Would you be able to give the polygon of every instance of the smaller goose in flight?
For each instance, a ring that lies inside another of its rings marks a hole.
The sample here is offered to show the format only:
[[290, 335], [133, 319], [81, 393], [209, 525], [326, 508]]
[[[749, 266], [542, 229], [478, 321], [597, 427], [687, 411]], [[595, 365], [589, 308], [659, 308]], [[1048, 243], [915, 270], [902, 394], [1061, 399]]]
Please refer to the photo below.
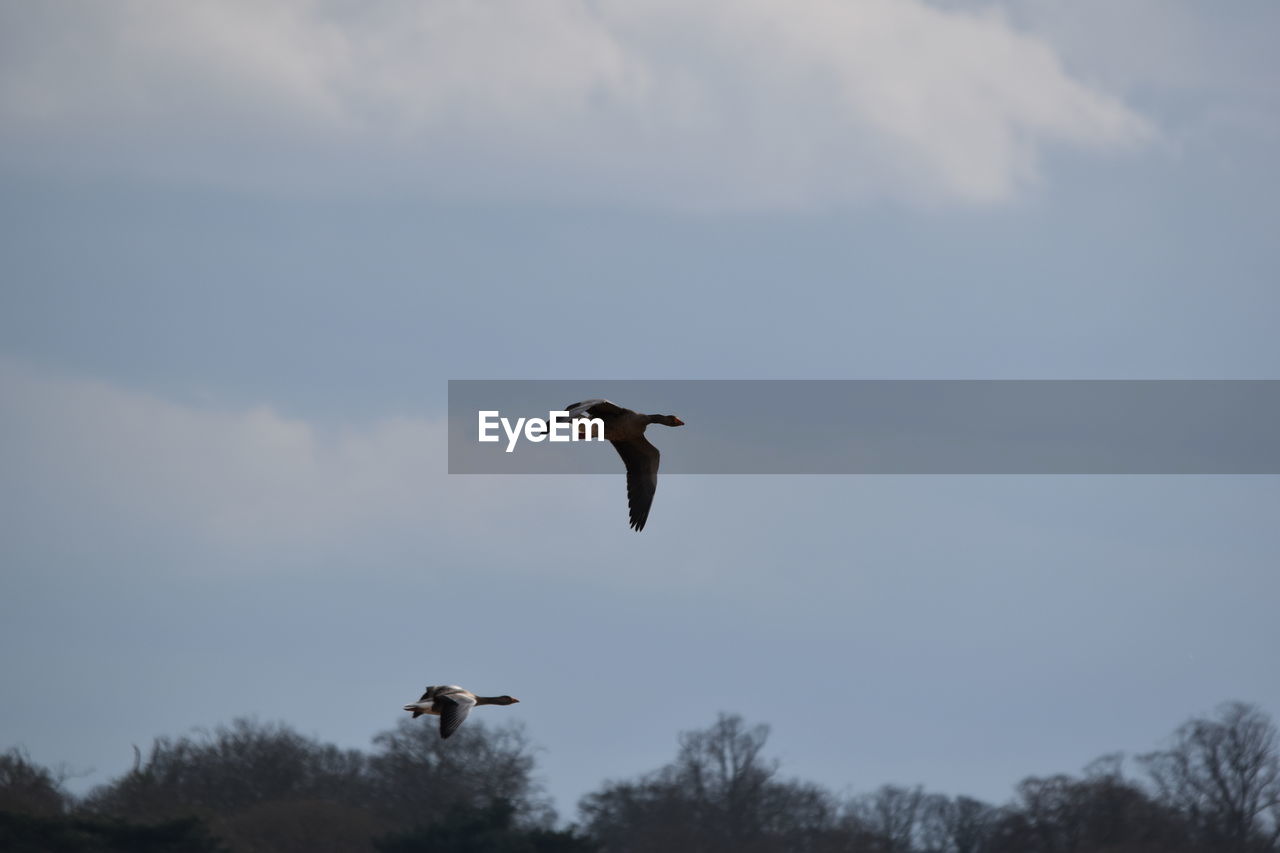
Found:
[[423, 714], [436, 715], [440, 717], [440, 735], [442, 739], [450, 737], [464, 721], [472, 708], [478, 705], [510, 705], [520, 701], [508, 695], [492, 697], [479, 696], [457, 685], [440, 685], [428, 686], [418, 702], [403, 706], [405, 711], [411, 711], [414, 719]]
[[604, 399], [590, 399], [566, 406], [570, 418], [600, 418], [604, 425], [604, 438], [610, 441], [626, 465], [630, 526], [639, 533], [644, 527], [655, 495], [660, 457], [659, 450], [644, 437], [647, 425], [658, 424], [673, 427], [685, 425], [682, 420], [672, 415], [647, 415], [624, 408]]

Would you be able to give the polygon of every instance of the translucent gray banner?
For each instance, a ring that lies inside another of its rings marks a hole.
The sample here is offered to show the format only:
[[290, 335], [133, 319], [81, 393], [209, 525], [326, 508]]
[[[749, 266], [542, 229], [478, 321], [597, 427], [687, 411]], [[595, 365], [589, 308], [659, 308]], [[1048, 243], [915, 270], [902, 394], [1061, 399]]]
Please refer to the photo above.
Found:
[[[663, 474], [1280, 474], [1280, 381], [898, 380], [450, 380], [449, 385], [449, 473], [454, 474], [503, 474], [618, 473], [620, 461], [606, 442], [532, 442], [522, 431], [514, 441], [496, 418], [505, 418], [512, 429], [520, 418], [542, 418], [584, 398], [603, 398], [643, 413], [677, 415], [685, 427], [649, 426], [647, 436], [661, 450]], [[498, 441], [479, 442], [480, 412], [492, 412], [488, 434]]]

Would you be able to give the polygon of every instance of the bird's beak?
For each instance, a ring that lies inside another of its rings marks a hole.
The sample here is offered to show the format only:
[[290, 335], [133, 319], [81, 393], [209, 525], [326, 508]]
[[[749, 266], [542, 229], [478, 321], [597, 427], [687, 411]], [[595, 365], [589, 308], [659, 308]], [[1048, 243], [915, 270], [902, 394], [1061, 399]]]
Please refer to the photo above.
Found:
[[677, 417], [675, 418], [676, 426], [681, 426], [686, 425], [684, 421]]

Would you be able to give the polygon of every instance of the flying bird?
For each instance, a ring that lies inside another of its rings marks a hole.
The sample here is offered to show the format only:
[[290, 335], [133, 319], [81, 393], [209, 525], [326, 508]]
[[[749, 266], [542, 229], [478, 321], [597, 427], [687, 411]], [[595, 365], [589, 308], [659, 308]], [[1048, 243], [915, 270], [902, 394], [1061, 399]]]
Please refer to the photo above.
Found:
[[414, 719], [423, 714], [436, 715], [440, 717], [440, 735], [442, 739], [450, 737], [464, 721], [472, 708], [478, 705], [510, 705], [520, 701], [508, 695], [492, 697], [479, 696], [457, 685], [440, 685], [428, 686], [418, 702], [403, 706], [405, 711], [411, 711]]
[[645, 438], [644, 433], [649, 424], [659, 424], [672, 427], [684, 426], [682, 419], [672, 415], [647, 415], [624, 408], [604, 399], [590, 399], [566, 406], [570, 418], [600, 418], [604, 425], [604, 438], [610, 441], [626, 465], [630, 526], [638, 532], [643, 530], [650, 511], [656, 489], [660, 455], [658, 449]]

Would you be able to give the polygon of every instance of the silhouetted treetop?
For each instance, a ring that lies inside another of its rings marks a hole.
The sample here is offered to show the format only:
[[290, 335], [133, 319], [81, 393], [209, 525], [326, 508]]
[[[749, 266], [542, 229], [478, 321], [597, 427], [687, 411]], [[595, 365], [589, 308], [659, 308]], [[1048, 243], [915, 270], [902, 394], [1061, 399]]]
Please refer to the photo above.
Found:
[[[1012, 800], [999, 807], [968, 797], [928, 793], [922, 786], [884, 785], [857, 796], [838, 798], [817, 784], [781, 777], [778, 760], [766, 756], [769, 728], [723, 712], [708, 727], [680, 733], [672, 760], [632, 780], [606, 782], [579, 802], [581, 829], [557, 830], [547, 795], [535, 776], [535, 753], [521, 727], [473, 721], [445, 742], [431, 726], [405, 719], [374, 737], [370, 751], [345, 750], [299, 734], [288, 726], [243, 719], [193, 735], [157, 738], [131, 770], [79, 800], [64, 791], [61, 778], [15, 749], [0, 755], [0, 849], [8, 851], [144, 851], [148, 853], [375, 853], [450, 853], [891, 853], [1280, 853], [1280, 737], [1272, 720], [1256, 706], [1228, 702], [1209, 716], [1191, 719], [1174, 732], [1165, 748], [1140, 756], [1137, 765], [1146, 775], [1126, 776], [1122, 754], [1102, 755], [1077, 775], [1030, 776], [1017, 783]], [[857, 773], [856, 756], [850, 756], [850, 775]]]
[[62, 780], [46, 768], [33, 764], [24, 750], [13, 748], [0, 755], [0, 812], [9, 812], [33, 815], [56, 815], [62, 813], [72, 801], [62, 785]]
[[1241, 851], [1271, 851], [1280, 847], [1280, 745], [1275, 724], [1262, 710], [1249, 704], [1234, 702], [1221, 705], [1213, 717], [1192, 719], [1175, 731], [1170, 748], [1152, 752], [1139, 757], [1151, 776], [1161, 801], [1177, 811], [1190, 823], [1199, 841]]

